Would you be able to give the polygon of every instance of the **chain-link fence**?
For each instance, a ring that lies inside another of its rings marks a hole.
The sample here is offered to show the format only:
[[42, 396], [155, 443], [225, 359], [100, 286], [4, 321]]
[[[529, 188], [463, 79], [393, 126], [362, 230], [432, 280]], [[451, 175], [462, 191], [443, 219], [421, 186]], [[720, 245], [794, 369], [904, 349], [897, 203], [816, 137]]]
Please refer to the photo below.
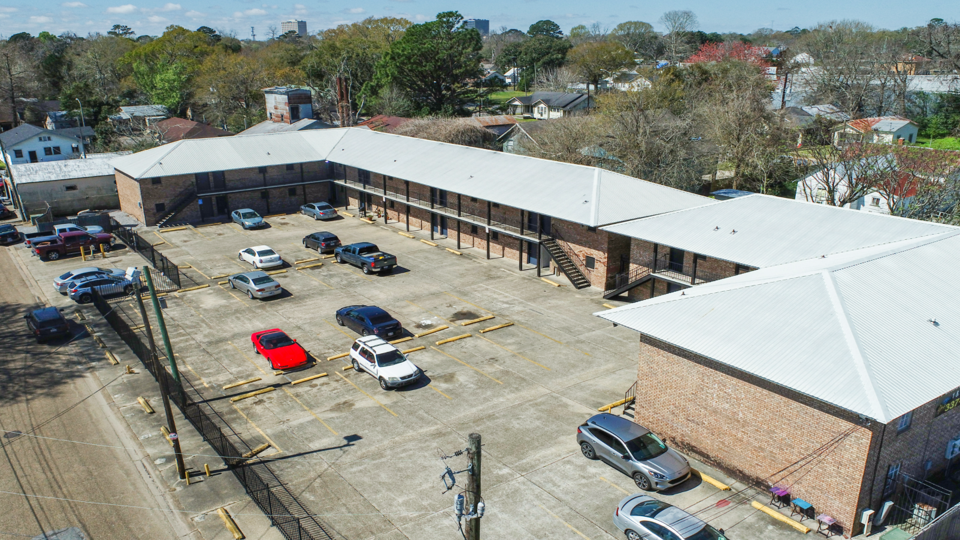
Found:
[[164, 278], [154, 282], [159, 292], [172, 292], [182, 287], [181, 278], [178, 266], [154, 248], [151, 243], [145, 240], [133, 230], [127, 229], [111, 218], [113, 234], [118, 238], [130, 249], [137, 253], [151, 264]]

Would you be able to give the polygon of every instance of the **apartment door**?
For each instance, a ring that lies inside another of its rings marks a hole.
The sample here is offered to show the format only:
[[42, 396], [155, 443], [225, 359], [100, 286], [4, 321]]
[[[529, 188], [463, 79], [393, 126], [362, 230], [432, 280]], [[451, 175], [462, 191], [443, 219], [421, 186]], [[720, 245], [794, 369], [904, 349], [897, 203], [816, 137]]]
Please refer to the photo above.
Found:
[[448, 235], [447, 224], [447, 218], [444, 216], [437, 216], [436, 214], [432, 214], [432, 219], [431, 219], [434, 232], [444, 236]]
[[214, 190], [219, 191], [225, 190], [225, 173], [222, 171], [216, 171], [212, 173], [213, 181], [213, 186]]
[[227, 197], [226, 195], [221, 195], [216, 197], [216, 215], [225, 215], [229, 213]]
[[683, 269], [685, 252], [681, 250], [675, 248], [671, 248], [669, 256], [669, 269], [675, 272], [682, 273]]
[[198, 203], [200, 207], [201, 220], [203, 220], [214, 217], [214, 208], [213, 199], [208, 197], [198, 199]]
[[38, 160], [37, 152], [32, 150], [31, 149], [28, 153], [30, 163], [36, 163], [40, 160]]
[[526, 259], [527, 264], [531, 264], [536, 265], [538, 262], [538, 255], [539, 255], [537, 247], [538, 245], [536, 242], [528, 241], [526, 247], [527, 256]]

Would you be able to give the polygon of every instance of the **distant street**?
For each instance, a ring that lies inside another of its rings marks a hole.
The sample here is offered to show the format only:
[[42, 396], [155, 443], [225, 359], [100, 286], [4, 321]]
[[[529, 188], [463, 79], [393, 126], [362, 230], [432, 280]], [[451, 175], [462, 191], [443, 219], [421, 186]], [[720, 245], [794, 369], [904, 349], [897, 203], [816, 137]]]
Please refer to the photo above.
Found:
[[[95, 376], [80, 351], [89, 346], [89, 336], [65, 345], [63, 340], [39, 345], [28, 335], [22, 316], [42, 305], [23, 277], [12, 257], [17, 246], [0, 248], [0, 420], [0, 443], [6, 446], [0, 455], [0, 538], [32, 536], [69, 527], [79, 528], [89, 540], [112, 539], [171, 539], [184, 537], [187, 531], [181, 516], [155, 509], [169, 507], [158, 485], [146, 472], [137, 446], [107, 393], [96, 391], [105, 383]], [[85, 330], [73, 318], [74, 336]], [[64, 441], [79, 441], [103, 446]], [[23, 497], [22, 492], [36, 497]]]

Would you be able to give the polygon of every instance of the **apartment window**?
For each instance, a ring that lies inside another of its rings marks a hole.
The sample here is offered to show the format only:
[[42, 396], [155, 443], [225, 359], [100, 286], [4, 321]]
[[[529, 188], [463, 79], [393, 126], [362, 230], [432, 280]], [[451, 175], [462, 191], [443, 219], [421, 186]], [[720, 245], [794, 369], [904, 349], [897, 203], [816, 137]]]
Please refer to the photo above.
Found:
[[884, 485], [883, 493], [882, 497], [886, 497], [894, 492], [896, 484], [896, 480], [899, 474], [901, 467], [901, 463], [900, 462], [889, 465]]
[[910, 426], [912, 422], [912, 417], [913, 411], [911, 411], [901, 416], [898, 423], [897, 432], [900, 433], [907, 430]]
[[65, 185], [64, 187], [65, 191], [77, 191], [78, 189], [77, 185]]
[[473, 235], [477, 235], [478, 233], [478, 226], [476, 225], [471, 225], [470, 232]]
[[79, 154], [80, 152], [80, 150], [79, 145], [75, 144], [74, 143], [71, 147], [73, 155], [74, 154]]
[[357, 172], [358, 176], [358, 180], [363, 184], [370, 184], [370, 172], [359, 168]]
[[289, 188], [288, 189], [288, 196], [296, 196], [297, 192], [297, 188], [293, 187]]
[[871, 202], [871, 206], [874, 207], [879, 207], [880, 205], [880, 198], [878, 197], [872, 197]]
[[53, 154], [56, 155], [61, 155], [61, 147], [57, 146], [53, 147], [52, 146]]
[[160, 185], [162, 182], [161, 178], [152, 178], [151, 180], [151, 184], [154, 185]]
[[53, 154], [53, 147], [44, 147], [44, 155], [48, 156], [52, 156]]
[[265, 200], [268, 199], [269, 199], [269, 192], [266, 190], [264, 190], [260, 192], [260, 198]]
[[287, 164], [286, 167], [286, 171], [294, 171], [295, 167], [295, 165], [293, 164]]
[[23, 151], [18, 149], [16, 150], [14, 150], [14, 157], [17, 158], [23, 158]]
[[496, 231], [492, 231], [492, 237], [491, 235], [492, 240], [499, 240], [499, 233]]
[[42, 142], [46, 142], [51, 140], [51, 137], [49, 136], [40, 136], [39, 139]]
[[157, 213], [161, 213], [165, 211], [165, 203], [156, 203], [155, 206], [155, 210]]
[[477, 198], [475, 197], [470, 197], [470, 201], [473, 202], [477, 202]]
[[585, 260], [585, 264], [587, 268], [592, 270], [595, 269], [595, 258], [590, 256], [587, 256]]
[[492, 203], [492, 207], [495, 208], [500, 208], [500, 205], [497, 203]]
[[389, 200], [389, 208], [393, 209], [394, 207], [395, 209], [395, 201], [391, 200]]
[[265, 167], [258, 167], [258, 173], [261, 174], [266, 174], [267, 170], [267, 168]]

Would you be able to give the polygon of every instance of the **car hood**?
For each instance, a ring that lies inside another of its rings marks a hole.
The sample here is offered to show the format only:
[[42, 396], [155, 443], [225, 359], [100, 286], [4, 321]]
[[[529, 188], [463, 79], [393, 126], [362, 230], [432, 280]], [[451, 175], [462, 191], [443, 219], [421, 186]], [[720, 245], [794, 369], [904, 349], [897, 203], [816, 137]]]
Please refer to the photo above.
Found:
[[659, 472], [665, 475], [669, 478], [674, 478], [684, 474], [690, 470], [690, 466], [686, 459], [671, 448], [668, 448], [666, 452], [654, 458], [641, 462], [646, 466]]
[[387, 377], [404, 378], [413, 374], [418, 368], [413, 363], [408, 360], [395, 365], [379, 368], [378, 373], [380, 376]]
[[284, 347], [265, 351], [265, 354], [275, 367], [281, 369], [286, 369], [301, 365], [307, 362], [306, 352], [298, 343]]

